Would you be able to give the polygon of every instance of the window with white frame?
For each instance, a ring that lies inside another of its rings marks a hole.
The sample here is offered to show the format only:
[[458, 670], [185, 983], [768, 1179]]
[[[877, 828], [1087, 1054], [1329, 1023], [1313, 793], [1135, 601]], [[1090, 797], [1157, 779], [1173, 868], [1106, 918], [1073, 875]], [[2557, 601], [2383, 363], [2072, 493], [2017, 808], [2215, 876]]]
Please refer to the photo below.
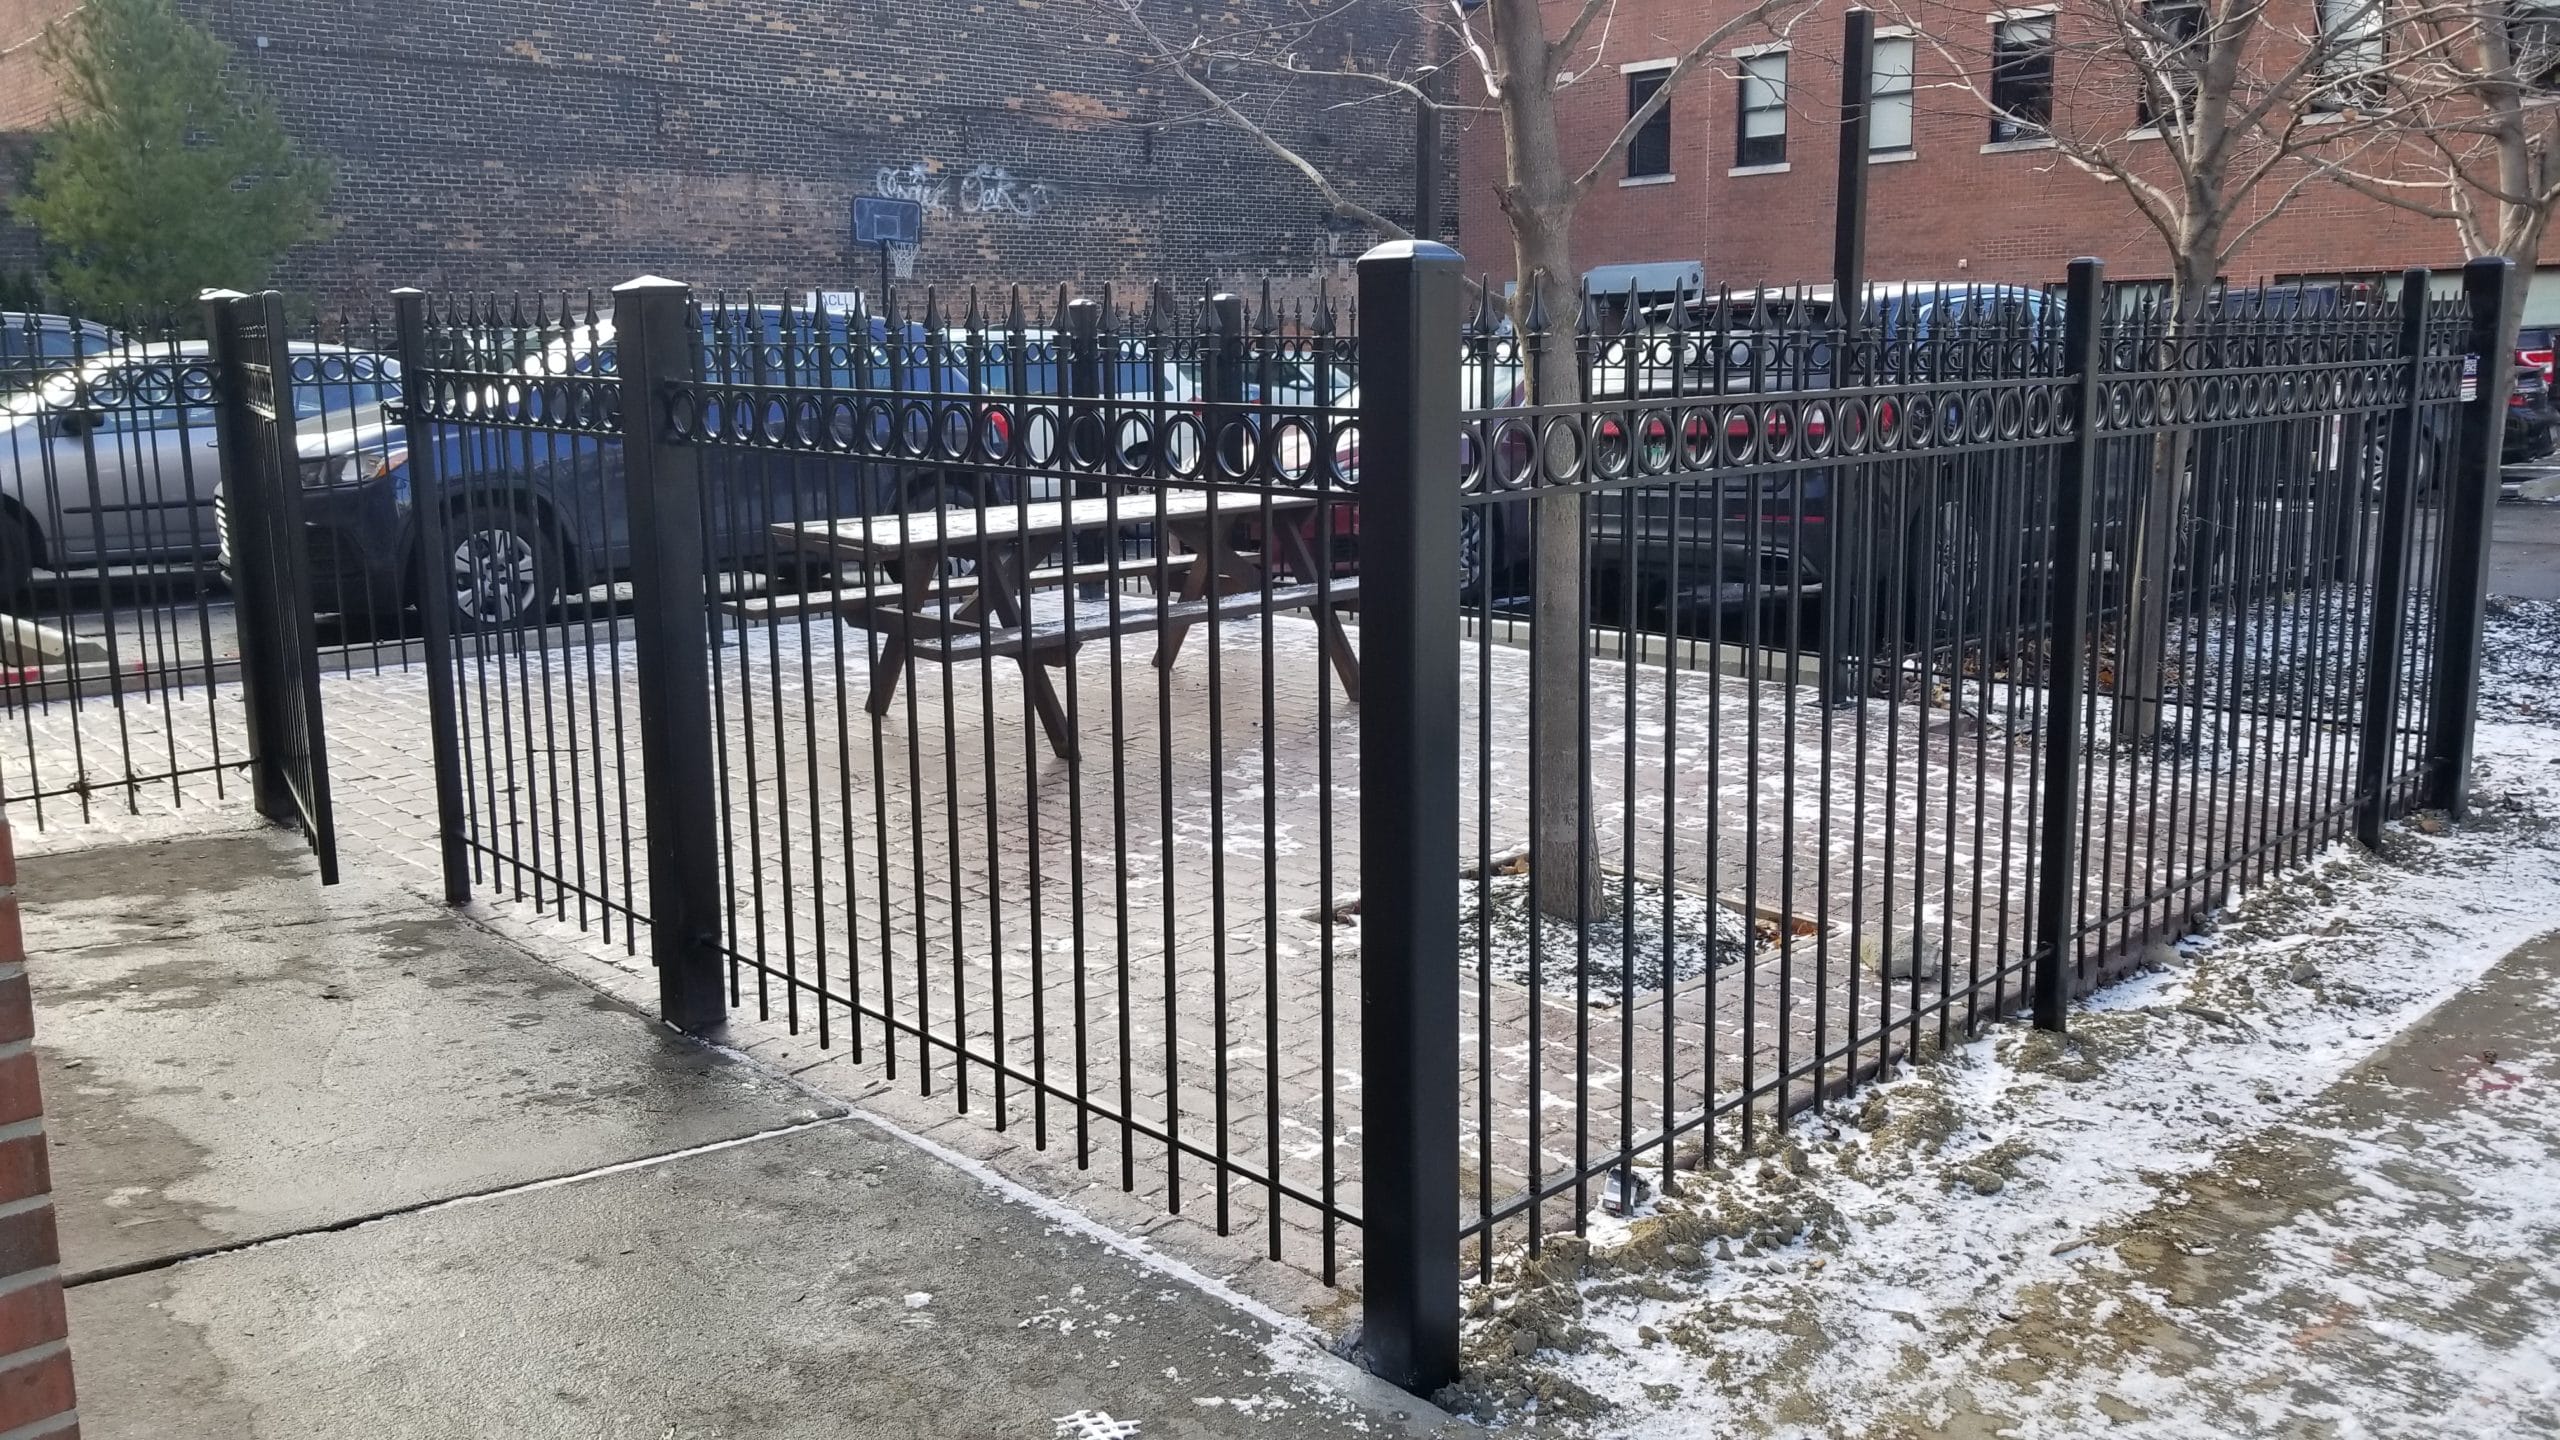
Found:
[[1909, 36], [1880, 36], [1873, 43], [1869, 109], [1869, 150], [1871, 155], [1902, 155], [1913, 151], [1915, 41]]
[[2310, 99], [2313, 109], [2331, 113], [2373, 105], [2380, 100], [2380, 73], [2385, 51], [2382, 0], [2317, 0], [2318, 43], [2323, 49], [2318, 61], [2323, 82]]
[[1990, 137], [1993, 144], [2046, 138], [2051, 124], [2054, 68], [2053, 16], [2048, 12], [2000, 19], [1993, 28]]
[[1788, 53], [1783, 50], [1766, 50], [1738, 57], [1738, 123], [1736, 167], [1757, 167], [1786, 162], [1786, 96]]
[[[1671, 176], [1671, 106], [1665, 102], [1634, 134], [1626, 152], [1626, 173], [1629, 180]], [[1672, 73], [1669, 63], [1626, 72], [1628, 117], [1631, 121], [1662, 89]]]

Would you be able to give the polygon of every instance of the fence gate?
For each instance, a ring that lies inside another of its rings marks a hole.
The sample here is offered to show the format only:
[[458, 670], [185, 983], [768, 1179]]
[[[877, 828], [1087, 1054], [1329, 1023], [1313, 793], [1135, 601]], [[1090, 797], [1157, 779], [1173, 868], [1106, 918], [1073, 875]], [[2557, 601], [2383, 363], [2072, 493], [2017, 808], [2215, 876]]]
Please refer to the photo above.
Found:
[[217, 368], [221, 481], [216, 510], [222, 553], [236, 600], [243, 694], [249, 718], [251, 787], [257, 809], [269, 819], [299, 824], [311, 841], [325, 885], [338, 882], [338, 867], [330, 804], [312, 595], [301, 514], [301, 456], [296, 434], [290, 340], [279, 292], [249, 296], [217, 291], [206, 295], [208, 331]]

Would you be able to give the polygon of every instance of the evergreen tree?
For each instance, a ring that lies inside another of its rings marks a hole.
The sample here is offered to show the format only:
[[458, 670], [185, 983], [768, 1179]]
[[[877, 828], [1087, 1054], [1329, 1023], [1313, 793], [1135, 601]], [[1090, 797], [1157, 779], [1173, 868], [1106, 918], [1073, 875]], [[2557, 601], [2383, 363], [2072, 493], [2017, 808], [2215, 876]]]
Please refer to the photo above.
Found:
[[326, 232], [322, 211], [331, 182], [325, 163], [298, 154], [266, 96], [225, 86], [229, 47], [179, 14], [173, 0], [91, 0], [46, 38], [45, 62], [60, 83], [66, 111], [41, 142], [29, 192], [13, 203], [16, 214], [35, 227], [50, 253], [52, 278], [65, 299], [96, 312], [191, 302], [205, 288], [255, 289], [284, 250]]

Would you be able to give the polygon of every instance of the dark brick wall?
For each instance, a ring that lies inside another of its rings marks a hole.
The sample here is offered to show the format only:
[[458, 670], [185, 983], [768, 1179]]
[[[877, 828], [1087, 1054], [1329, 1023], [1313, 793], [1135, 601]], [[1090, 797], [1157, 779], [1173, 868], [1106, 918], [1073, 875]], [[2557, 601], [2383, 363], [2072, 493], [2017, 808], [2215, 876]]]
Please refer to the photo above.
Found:
[[[191, 0], [198, 14], [238, 50], [238, 68], [276, 95], [290, 129], [336, 164], [338, 233], [293, 255], [280, 278], [292, 288], [353, 298], [406, 282], [435, 287], [602, 287], [644, 272], [720, 287], [867, 287], [877, 258], [849, 253], [849, 200], [889, 182], [930, 199], [919, 281], [1209, 281], [1267, 274], [1305, 279], [1340, 275], [1372, 237], [1330, 218], [1310, 187], [1238, 131], [1197, 121], [1198, 105], [1140, 64], [1140, 42], [1114, 31], [1105, 0], [463, 0], [421, 7], [402, 0]], [[1261, 100], [1287, 138], [1388, 214], [1410, 213], [1412, 154], [1409, 111], [1393, 105], [1330, 109], [1331, 95], [1311, 89]], [[1168, 33], [1250, 22], [1281, 0], [1236, 0], [1226, 7], [1161, 8]], [[1335, 45], [1388, 46], [1394, 7], [1375, 7], [1370, 34], [1335, 36]]]

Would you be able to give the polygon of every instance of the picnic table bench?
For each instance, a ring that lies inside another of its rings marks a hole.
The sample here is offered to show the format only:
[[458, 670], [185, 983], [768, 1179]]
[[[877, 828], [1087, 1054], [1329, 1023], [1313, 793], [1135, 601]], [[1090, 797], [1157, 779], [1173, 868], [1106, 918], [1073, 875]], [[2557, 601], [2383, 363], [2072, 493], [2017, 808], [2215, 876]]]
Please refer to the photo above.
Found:
[[[1055, 753], [1072, 762], [1081, 752], [1046, 668], [1068, 665], [1084, 641], [1153, 630], [1161, 633], [1154, 664], [1170, 669], [1191, 627], [1294, 609], [1314, 609], [1324, 650], [1350, 699], [1359, 699], [1359, 663], [1335, 610], [1357, 605], [1357, 577], [1275, 579], [1274, 556], [1297, 577], [1318, 577], [1320, 566], [1294, 518], [1318, 503], [1314, 495], [1244, 491], [1150, 491], [1141, 495], [901, 513], [857, 521], [800, 521], [772, 527], [779, 543], [835, 562], [896, 572], [895, 583], [764, 600], [767, 613], [831, 609], [839, 618], [885, 637], [873, 667], [867, 709], [885, 716], [900, 682], [920, 660], [949, 664], [982, 657], [1013, 657], [1023, 670], [1026, 693]], [[1036, 563], [1048, 549], [1072, 556], [1078, 535], [1097, 534], [1116, 544], [1116, 532], [1138, 525], [1155, 525], [1159, 554], [1111, 565], [1092, 562]], [[1151, 574], [1160, 580], [1157, 595], [1077, 599], [1079, 586]], [[1035, 591], [1064, 586], [1069, 594], [1053, 614], [1033, 616]], [[1243, 548], [1236, 531], [1245, 520], [1264, 521], [1260, 553]], [[942, 561], [972, 560], [974, 574], [946, 575]]]

